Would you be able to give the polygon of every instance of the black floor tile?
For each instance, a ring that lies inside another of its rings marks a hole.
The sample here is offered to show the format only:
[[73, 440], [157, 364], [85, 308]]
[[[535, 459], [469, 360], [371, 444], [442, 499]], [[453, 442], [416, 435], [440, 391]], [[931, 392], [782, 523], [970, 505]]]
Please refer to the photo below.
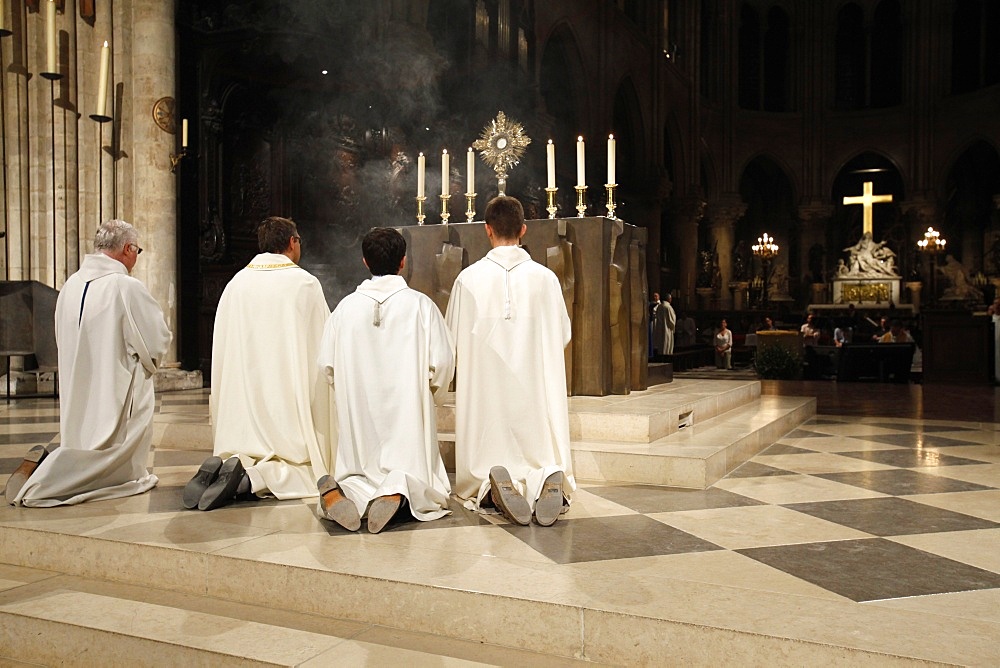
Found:
[[8, 416], [0, 417], [0, 425], [25, 424], [42, 424], [51, 425], [57, 429], [59, 424], [59, 416], [14, 416]]
[[979, 443], [948, 437], [930, 435], [919, 433], [895, 434], [867, 435], [862, 438], [870, 441], [910, 448], [944, 447], [957, 446], [982, 445]]
[[54, 431], [21, 433], [0, 433], [0, 445], [16, 445], [23, 444], [27, 445], [48, 444], [58, 435], [58, 430]]
[[850, 452], [839, 452], [840, 455], [903, 468], [969, 465], [988, 463], [988, 461], [970, 459], [943, 454], [935, 450], [917, 449], [892, 449], [890, 450], [873, 450]]
[[543, 555], [560, 564], [587, 562], [670, 554], [708, 551], [722, 549], [714, 544], [641, 515], [558, 520], [552, 527], [543, 527], [533, 524], [526, 527], [504, 523], [503, 528]]
[[906, 535], [999, 528], [1000, 524], [991, 521], [920, 503], [906, 499], [885, 497], [881, 498], [786, 504], [784, 507], [812, 516], [878, 536]]
[[1000, 588], [1000, 574], [994, 573], [880, 538], [876, 538], [743, 549], [737, 551], [751, 558], [858, 602], [963, 591]]
[[789, 471], [758, 463], [753, 461], [749, 461], [728, 474], [726, 478], [738, 478], [759, 477], [785, 475], [794, 475], [796, 472]]
[[876, 423], [868, 423], [873, 426], [915, 433], [949, 432], [954, 431], [973, 431], [974, 429], [970, 427], [958, 426], [950, 426], [921, 424], [912, 424], [897, 422], [880, 422]]
[[713, 488], [702, 490], [671, 488], [640, 485], [614, 486], [588, 488], [590, 493], [641, 513], [667, 512], [744, 506], [763, 505], [760, 501], [724, 490]]
[[818, 477], [883, 493], [899, 496], [919, 494], [985, 490], [993, 488], [981, 485], [918, 472], [906, 469], [895, 469], [891, 470], [846, 472], [814, 474]]

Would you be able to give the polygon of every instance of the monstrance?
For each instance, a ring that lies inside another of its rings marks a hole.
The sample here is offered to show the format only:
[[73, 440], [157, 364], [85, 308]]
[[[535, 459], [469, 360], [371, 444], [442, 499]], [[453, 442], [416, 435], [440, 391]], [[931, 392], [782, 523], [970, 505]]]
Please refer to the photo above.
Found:
[[481, 155], [484, 161], [494, 169], [498, 182], [499, 195], [505, 195], [507, 171], [518, 163], [531, 139], [524, 132], [524, 128], [520, 123], [507, 118], [503, 111], [499, 111], [495, 119], [483, 129], [480, 139], [476, 140], [472, 145]]

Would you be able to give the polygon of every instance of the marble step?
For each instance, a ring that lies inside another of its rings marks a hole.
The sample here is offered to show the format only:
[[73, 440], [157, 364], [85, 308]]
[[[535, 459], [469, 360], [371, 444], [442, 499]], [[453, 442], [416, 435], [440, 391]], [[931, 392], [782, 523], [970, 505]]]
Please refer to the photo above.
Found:
[[0, 564], [0, 663], [7, 666], [10, 660], [42, 665], [201, 666], [216, 668], [251, 666], [406, 665], [513, 665], [532, 666], [571, 665], [578, 662], [537, 653], [388, 628], [336, 618], [336, 604], [331, 604], [326, 615], [305, 614], [203, 596], [78, 577], [41, 570]]
[[764, 396], [709, 419], [674, 432], [648, 443], [635, 443], [579, 440], [572, 443], [575, 476], [583, 480], [615, 481], [686, 488], [706, 489], [817, 413], [815, 398]]
[[[494, 554], [475, 555], [456, 546], [455, 558], [441, 564], [409, 553], [404, 546], [381, 535], [334, 547], [328, 535], [260, 538], [254, 557], [239, 545], [211, 552], [8, 526], [0, 536], [0, 563], [31, 568], [0, 567], [0, 656], [43, 665], [390, 665], [449, 665], [448, 656], [496, 664], [543, 665], [567, 665], [575, 659], [618, 665], [835, 665], [900, 666], [952, 657], [951, 649], [942, 647], [934, 616], [861, 605], [834, 597], [798, 596], [790, 606], [788, 595], [654, 572], [602, 574], [601, 563], [559, 575], [557, 566], [508, 559], [501, 577]], [[646, 580], [643, 599], [615, 597], [616, 583], [623, 587], [637, 576]], [[985, 656], [986, 634], [961, 656]], [[386, 645], [406, 650], [406, 655], [387, 651]], [[969, 629], [968, 642], [982, 629]]]

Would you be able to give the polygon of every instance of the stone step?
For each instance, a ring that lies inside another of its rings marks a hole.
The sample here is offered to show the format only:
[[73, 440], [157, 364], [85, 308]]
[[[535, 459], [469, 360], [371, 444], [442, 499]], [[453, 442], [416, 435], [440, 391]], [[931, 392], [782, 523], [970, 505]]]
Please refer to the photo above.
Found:
[[[504, 559], [455, 546], [454, 557], [439, 563], [385, 535], [333, 544], [330, 536], [271, 536], [251, 540], [267, 550], [252, 557], [241, 544], [210, 552], [9, 526], [0, 535], [0, 565], [0, 576], [0, 656], [43, 665], [303, 665], [449, 665], [448, 656], [503, 665], [569, 665], [576, 659], [618, 665], [688, 664], [809, 665], [911, 665], [914, 660], [934, 661], [949, 656], [932, 615], [858, 605], [846, 599], [800, 595], [791, 606], [788, 594], [645, 571], [642, 601], [606, 595], [620, 578], [622, 587], [641, 574], [608, 574], [582, 563], [575, 573], [545, 562]], [[962, 656], [984, 656], [988, 636], [968, 631]], [[602, 580], [601, 595], [586, 582]], [[195, 513], [198, 522], [213, 520]]]
[[371, 665], [473, 665], [518, 665], [539, 666], [575, 662], [531, 652], [393, 629], [337, 618], [335, 602], [322, 614], [304, 614], [210, 597], [92, 579], [0, 564], [0, 664], [10, 659], [44, 665], [201, 666], [205, 667]]
[[[658, 385], [626, 395], [610, 395], [603, 397], [569, 397], [570, 436], [573, 441], [605, 441], [649, 443], [690, 425], [699, 423], [760, 398], [760, 382], [753, 380], [713, 380], [685, 379]], [[212, 437], [207, 404], [161, 408], [154, 424], [154, 444], [161, 447], [194, 450], [212, 450]], [[450, 394], [445, 396], [437, 411], [437, 427], [440, 435], [455, 434], [454, 396]]]
[[816, 398], [765, 396], [717, 416], [691, 425], [648, 443], [614, 443], [603, 441], [576, 441], [572, 443], [574, 471], [577, 478], [585, 480], [615, 481], [686, 488], [705, 489], [775, 442], [781, 437], [816, 414]]

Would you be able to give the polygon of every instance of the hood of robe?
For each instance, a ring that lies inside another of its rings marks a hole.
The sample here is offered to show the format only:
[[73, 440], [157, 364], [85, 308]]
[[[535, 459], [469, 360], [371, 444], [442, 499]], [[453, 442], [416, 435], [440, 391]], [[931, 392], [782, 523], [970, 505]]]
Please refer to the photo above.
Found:
[[260, 253], [254, 257], [246, 267], [254, 270], [272, 270], [289, 268], [298, 266], [287, 256], [283, 254], [271, 253]]
[[118, 273], [128, 275], [126, 267], [119, 261], [108, 256], [103, 253], [98, 252], [93, 254], [87, 254], [81, 263], [78, 274], [85, 282], [89, 282], [107, 275]]
[[408, 288], [405, 279], [398, 275], [386, 275], [364, 280], [356, 291], [374, 301], [372, 326], [379, 327], [382, 322], [382, 304], [393, 295]]
[[518, 265], [531, 259], [530, 256], [521, 246], [499, 246], [492, 249], [487, 253], [486, 257], [506, 270], [509, 271]]

